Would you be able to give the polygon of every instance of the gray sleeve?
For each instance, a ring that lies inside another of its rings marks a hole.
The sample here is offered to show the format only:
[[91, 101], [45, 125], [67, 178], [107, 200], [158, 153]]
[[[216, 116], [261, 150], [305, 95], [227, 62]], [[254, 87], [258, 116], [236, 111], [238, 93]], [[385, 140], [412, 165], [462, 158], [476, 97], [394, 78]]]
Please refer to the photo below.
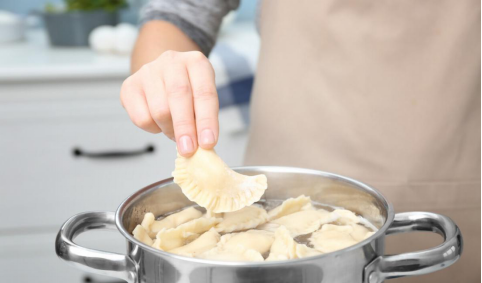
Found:
[[198, 45], [206, 56], [208, 56], [215, 43], [219, 28], [223, 18], [230, 11], [236, 9], [239, 5], [239, 0], [152, 0], [141, 10], [140, 24], [142, 25], [151, 20], [162, 20], [167, 21], [175, 25], [180, 29]]

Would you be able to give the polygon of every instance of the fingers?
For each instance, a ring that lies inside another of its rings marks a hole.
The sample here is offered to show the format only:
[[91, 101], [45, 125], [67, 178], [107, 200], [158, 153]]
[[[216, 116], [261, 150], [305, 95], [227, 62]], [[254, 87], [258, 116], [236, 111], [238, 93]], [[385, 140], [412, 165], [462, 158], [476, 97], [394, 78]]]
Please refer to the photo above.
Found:
[[208, 59], [201, 52], [189, 52], [190, 59], [187, 64], [188, 75], [189, 75], [194, 103], [197, 137], [200, 147], [207, 149], [212, 149], [217, 142], [219, 130], [218, 118], [219, 104], [215, 83], [214, 71]]
[[142, 85], [136, 76], [132, 76], [125, 80], [121, 88], [121, 102], [128, 114], [133, 123], [140, 128], [146, 131], [153, 133], [157, 133], [161, 132], [161, 130], [154, 121], [151, 116], [148, 107], [147, 103], [146, 98], [143, 91]]
[[169, 68], [163, 69], [164, 85], [171, 114], [175, 137], [180, 154], [187, 157], [192, 155], [198, 147], [195, 123], [193, 102], [190, 82], [187, 70], [185, 64], [179, 60], [174, 60], [169, 66]]
[[176, 141], [179, 153], [188, 158], [196, 151], [198, 144], [205, 149], [211, 149], [216, 145], [219, 133], [219, 125], [218, 120], [219, 104], [215, 84], [214, 71], [208, 59], [201, 52], [184, 52], [166, 51], [158, 59], [145, 65], [123, 83], [121, 91], [121, 101], [133, 122], [139, 127], [151, 133], [158, 133], [162, 131], [168, 137]]
[[145, 64], [139, 72], [146, 72], [142, 74], [143, 86], [150, 114], [153, 120], [166, 136], [172, 140], [175, 141], [171, 115], [162, 77], [162, 71], [152, 64]]

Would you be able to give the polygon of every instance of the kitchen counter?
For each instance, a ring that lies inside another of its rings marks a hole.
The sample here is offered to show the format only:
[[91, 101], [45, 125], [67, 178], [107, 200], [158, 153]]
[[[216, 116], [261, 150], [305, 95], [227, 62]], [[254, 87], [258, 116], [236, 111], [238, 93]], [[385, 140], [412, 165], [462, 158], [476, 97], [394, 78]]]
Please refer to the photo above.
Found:
[[[123, 79], [129, 75], [129, 56], [96, 53], [88, 48], [78, 47], [67, 48], [50, 46], [45, 30], [41, 29], [27, 31], [26, 41], [0, 45], [0, 83], [30, 81], [55, 81], [67, 79], [111, 79], [116, 78]], [[218, 86], [226, 84], [234, 79], [238, 79], [252, 75], [256, 64], [259, 46], [259, 39], [253, 23], [234, 23], [220, 33], [217, 45], [211, 54], [210, 59], [216, 71], [216, 79]], [[229, 56], [224, 56], [227, 49], [246, 60], [247, 64], [239, 64], [236, 60], [231, 61], [237, 66], [230, 67]], [[236, 70], [233, 78], [233, 71], [226, 75], [227, 69]]]
[[46, 32], [42, 29], [28, 31], [26, 40], [22, 42], [0, 45], [0, 82], [13, 82], [26, 81], [49, 80], [57, 80], [79, 78], [107, 78], [126, 77], [129, 73], [129, 57], [106, 54], [98, 54], [88, 48], [76, 47], [69, 48], [57, 47], [50, 47]]

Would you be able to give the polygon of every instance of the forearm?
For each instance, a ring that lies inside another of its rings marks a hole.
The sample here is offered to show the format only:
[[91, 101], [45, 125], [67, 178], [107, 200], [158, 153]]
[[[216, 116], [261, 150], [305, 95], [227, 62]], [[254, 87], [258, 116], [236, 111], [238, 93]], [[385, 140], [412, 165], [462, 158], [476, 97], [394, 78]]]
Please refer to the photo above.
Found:
[[131, 72], [134, 73], [138, 70], [145, 64], [154, 60], [167, 50], [182, 51], [200, 51], [199, 46], [177, 27], [169, 22], [157, 20], [150, 21], [143, 25], [141, 29], [132, 54], [131, 63]]

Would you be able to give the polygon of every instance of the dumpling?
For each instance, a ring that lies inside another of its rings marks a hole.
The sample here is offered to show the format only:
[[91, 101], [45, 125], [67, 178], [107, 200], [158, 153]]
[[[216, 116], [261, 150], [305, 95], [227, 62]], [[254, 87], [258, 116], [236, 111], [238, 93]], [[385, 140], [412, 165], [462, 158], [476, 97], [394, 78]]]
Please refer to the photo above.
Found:
[[216, 247], [206, 252], [199, 255], [198, 258], [213, 260], [230, 261], [264, 261], [263, 257], [258, 251], [251, 249], [247, 249], [240, 245], [227, 248]]
[[185, 256], [194, 257], [202, 253], [215, 247], [220, 240], [220, 236], [217, 231], [212, 227], [210, 230], [204, 233], [198, 238], [187, 245], [170, 250], [168, 251], [171, 253], [177, 254]]
[[374, 234], [366, 228], [362, 226], [358, 225], [345, 225], [341, 226], [330, 224], [324, 224], [320, 230], [312, 234], [309, 240], [315, 249], [324, 253], [340, 250], [353, 245]]
[[156, 233], [149, 233], [151, 228], [151, 225], [155, 222], [155, 217], [153, 213], [149, 212], [145, 214], [143, 219], [140, 225], [144, 228], [145, 232], [146, 230], [147, 232], [151, 238], [154, 238]]
[[266, 222], [267, 220], [267, 213], [264, 209], [257, 206], [248, 206], [240, 210], [232, 212], [228, 212], [223, 214], [223, 220], [216, 226], [216, 230], [221, 233], [227, 233], [237, 231], [245, 230], [254, 228]]
[[333, 216], [336, 220], [335, 221], [336, 224], [341, 225], [355, 224], [360, 222], [360, 218], [356, 214], [349, 210], [343, 209], [337, 209], [332, 212], [331, 212]]
[[151, 238], [154, 238], [159, 231], [163, 229], [167, 229], [174, 228], [182, 224], [187, 222], [201, 217], [202, 216], [202, 212], [193, 207], [188, 208], [181, 211], [170, 215], [158, 221], [155, 221], [154, 214], [150, 213], [146, 213], [142, 222], [141, 225], [148, 231]]
[[262, 224], [256, 227], [257, 230], [261, 230], [271, 232], [273, 233], [282, 225], [270, 222], [268, 222], [266, 223]]
[[206, 150], [199, 147], [192, 157], [186, 158], [178, 154], [175, 169], [173, 173], [174, 182], [180, 186], [187, 198], [210, 211], [215, 213], [235, 211], [252, 204], [260, 199], [267, 187], [267, 179], [265, 175], [248, 176], [240, 174], [230, 169], [213, 150]]
[[294, 240], [290, 235], [290, 233], [284, 226], [280, 226], [275, 233], [275, 238], [270, 250], [270, 253], [266, 261], [286, 260], [291, 259], [295, 259], [307, 257], [314, 256], [322, 254], [322, 253], [307, 246], [303, 244], [297, 244]]
[[329, 224], [326, 224], [318, 231], [312, 234], [309, 240], [311, 245], [316, 249], [324, 253], [327, 253], [342, 249], [353, 245], [357, 243], [350, 234], [353, 232], [353, 228], [348, 225], [341, 226]]
[[223, 213], [215, 213], [211, 211], [207, 210], [205, 214], [204, 213], [204, 217], [208, 217], [206, 218], [212, 217], [221, 218], [223, 217]]
[[193, 240], [193, 237], [197, 237], [203, 233], [207, 231], [213, 227], [221, 221], [221, 219], [215, 218], [198, 218], [185, 223], [175, 228], [167, 229], [161, 229], [156, 236], [156, 240], [153, 245], [153, 247], [166, 251], [174, 249], [182, 246], [188, 243]]
[[255, 250], [262, 254], [268, 252], [274, 240], [274, 233], [266, 231], [258, 230], [249, 230], [249, 231], [237, 233], [223, 235], [220, 240], [218, 246], [225, 249], [233, 248], [239, 245], [247, 249]]
[[279, 206], [273, 209], [268, 212], [268, 220], [270, 221], [284, 216], [290, 214], [303, 210], [304, 210], [312, 209], [311, 201], [310, 197], [309, 197], [302, 195], [296, 198], [290, 198], [286, 200]]
[[289, 231], [292, 237], [311, 233], [319, 229], [322, 224], [328, 223], [333, 221], [333, 215], [325, 210], [306, 210], [293, 213], [282, 217], [271, 222], [271, 223], [281, 225], [286, 227]]
[[153, 244], [153, 240], [149, 236], [147, 232], [141, 225], [137, 225], [135, 229], [134, 229], [132, 233], [135, 239], [136, 239], [145, 244], [150, 246]]
[[367, 228], [364, 226], [357, 224], [353, 224], [355, 225], [352, 225], [353, 230], [351, 234], [352, 238], [356, 241], [358, 242], [362, 241], [371, 236], [376, 232], [371, 231]]

